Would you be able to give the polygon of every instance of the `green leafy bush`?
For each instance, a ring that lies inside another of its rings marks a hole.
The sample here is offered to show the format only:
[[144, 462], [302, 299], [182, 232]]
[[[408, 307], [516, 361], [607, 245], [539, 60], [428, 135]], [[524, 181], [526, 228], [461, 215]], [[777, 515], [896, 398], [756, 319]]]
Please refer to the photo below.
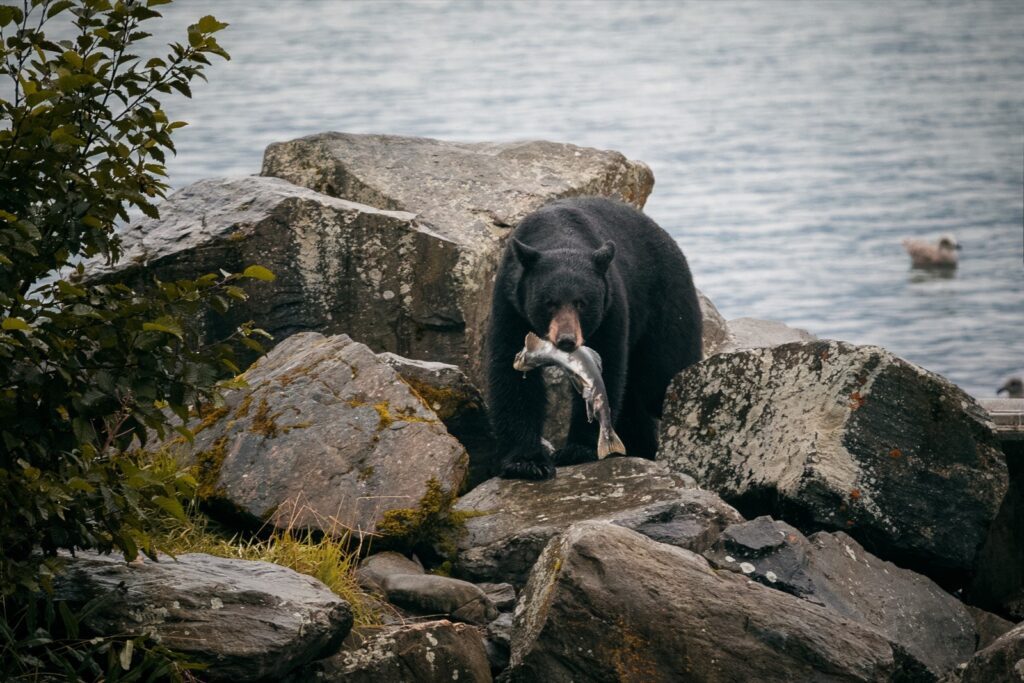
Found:
[[260, 350], [249, 324], [219, 343], [204, 345], [193, 328], [197, 314], [211, 307], [221, 312], [246, 295], [240, 280], [272, 277], [256, 266], [241, 274], [218, 272], [191, 281], [157, 282], [143, 291], [115, 282], [90, 280], [82, 261], [116, 261], [120, 255], [116, 224], [134, 210], [157, 217], [156, 201], [167, 192], [165, 155], [174, 151], [170, 135], [185, 123], [169, 120], [156, 97], [176, 93], [191, 96], [190, 85], [214, 56], [228, 58], [213, 36], [227, 25], [207, 15], [188, 28], [186, 42], [169, 44], [166, 56], [144, 59], [133, 54], [148, 35], [143, 26], [160, 15], [154, 8], [171, 0], [27, 0], [0, 6], [0, 79], [0, 132], [0, 594], [8, 645], [18, 640], [57, 564], [58, 550], [89, 548], [123, 553], [126, 558], [156, 550], [145, 532], [153, 516], [184, 516], [179, 500], [196, 485], [187, 475], [145, 463], [128, 450], [175, 429], [190, 439], [184, 420], [201, 405], [219, 400], [218, 392], [238, 371], [234, 353], [238, 341]]

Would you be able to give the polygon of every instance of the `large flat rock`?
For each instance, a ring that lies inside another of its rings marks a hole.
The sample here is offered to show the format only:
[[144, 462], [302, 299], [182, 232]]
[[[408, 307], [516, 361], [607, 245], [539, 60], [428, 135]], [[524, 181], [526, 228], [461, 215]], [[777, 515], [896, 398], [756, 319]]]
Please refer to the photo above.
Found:
[[686, 550], [654, 541], [638, 533], [606, 522], [582, 522], [550, 542], [539, 559], [516, 610], [511, 643], [510, 681], [559, 683], [573, 681], [821, 681], [909, 681], [930, 679], [914, 662], [905, 658], [880, 634], [817, 605], [755, 583], [736, 573], [713, 571], [702, 557]]
[[493, 282], [505, 236], [526, 214], [556, 198], [587, 195], [610, 196], [642, 207], [653, 186], [653, 175], [645, 164], [629, 160], [618, 153], [543, 141], [500, 143], [462, 143], [410, 137], [324, 133], [270, 145], [265, 152], [262, 172], [329, 195], [384, 209], [411, 213], [430, 243], [402, 244], [387, 238], [360, 243], [361, 254], [379, 265], [364, 267], [364, 272], [397, 273], [398, 283], [386, 288], [395, 294], [394, 303], [406, 309], [398, 320], [408, 320], [415, 334], [403, 336], [402, 347], [377, 346], [357, 328], [343, 330], [381, 351], [393, 351], [416, 358], [454, 363], [478, 378]]
[[878, 348], [824, 340], [716, 355], [680, 373], [668, 388], [658, 458], [673, 470], [693, 476], [700, 485], [715, 491], [749, 517], [767, 513], [805, 530], [844, 530], [878, 556], [919, 570], [948, 585], [956, 585], [970, 569], [1008, 486], [1006, 465], [986, 414], [969, 395], [945, 380]]
[[316, 528], [331, 532], [372, 531], [388, 510], [417, 507], [431, 479], [436, 479], [447, 492], [459, 488], [468, 466], [465, 450], [446, 430], [432, 409], [400, 379], [394, 369], [379, 359], [369, 348], [342, 335], [328, 337], [310, 332], [290, 336], [244, 373], [249, 388], [227, 393], [225, 406], [192, 427], [198, 434], [186, 457], [196, 464], [202, 497], [228, 503], [236, 511], [278, 527]]
[[670, 472], [660, 464], [637, 458], [609, 458], [602, 461], [560, 468], [555, 479], [543, 481], [492, 479], [472, 490], [457, 503], [455, 510], [476, 513], [466, 521], [466, 533], [460, 538], [457, 566], [458, 575], [473, 581], [505, 581], [521, 586], [547, 541], [577, 521], [595, 519], [614, 521], [699, 550], [711, 545], [719, 529], [743, 518], [713, 493], [693, 488], [691, 479]]
[[927, 578], [871, 555], [845, 533], [818, 532], [808, 538], [792, 526], [767, 517], [729, 526], [722, 532], [713, 548], [703, 554], [717, 568], [741, 574], [772, 588], [783, 591], [820, 605], [881, 633], [939, 678], [973, 655], [978, 634], [973, 616], [964, 605]]
[[209, 667], [201, 673], [203, 680], [236, 682], [281, 680], [286, 673], [336, 649], [353, 625], [352, 608], [317, 580], [272, 563], [222, 558], [201, 554], [182, 554], [175, 559], [163, 555], [161, 561], [127, 565], [122, 558], [83, 552], [67, 560], [67, 570], [55, 579], [55, 597], [78, 607], [101, 595], [110, 598], [89, 616], [83, 627], [100, 634], [147, 634], [174, 652]]

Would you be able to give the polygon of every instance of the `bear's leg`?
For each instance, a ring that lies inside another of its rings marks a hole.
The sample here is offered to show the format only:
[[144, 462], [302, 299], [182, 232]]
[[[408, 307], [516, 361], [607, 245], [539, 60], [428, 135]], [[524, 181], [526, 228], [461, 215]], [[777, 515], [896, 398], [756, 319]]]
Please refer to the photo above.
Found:
[[570, 465], [597, 460], [596, 446], [598, 435], [599, 425], [596, 419], [592, 423], [588, 421], [585, 403], [581, 396], [574, 392], [573, 399], [572, 416], [567, 440], [565, 446], [557, 451], [554, 457], [556, 465], [561, 466]]
[[554, 476], [555, 470], [550, 452], [540, 443], [546, 410], [546, 398], [541, 372], [523, 373], [515, 370], [512, 365], [515, 355], [521, 347], [526, 333], [518, 324], [505, 322], [507, 317], [498, 311], [492, 318], [490, 354], [488, 372], [488, 402], [492, 427], [497, 442], [501, 476], [508, 478], [531, 479], [546, 479]]
[[626, 392], [619, 418], [616, 424], [616, 430], [626, 449], [626, 455], [639, 457], [654, 460], [657, 449], [657, 421], [648, 411], [643, 396], [634, 390], [635, 384], [631, 383]]

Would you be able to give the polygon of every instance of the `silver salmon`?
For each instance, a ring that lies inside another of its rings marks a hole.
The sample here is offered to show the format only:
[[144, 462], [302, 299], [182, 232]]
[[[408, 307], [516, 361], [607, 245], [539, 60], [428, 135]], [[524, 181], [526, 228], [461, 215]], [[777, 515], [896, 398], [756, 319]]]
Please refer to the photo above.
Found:
[[611, 453], [626, 454], [625, 447], [613, 428], [606, 390], [602, 376], [602, 362], [599, 354], [591, 348], [581, 346], [571, 353], [562, 352], [552, 343], [530, 332], [526, 335], [524, 348], [516, 355], [513, 364], [514, 369], [524, 372], [548, 365], [557, 365], [566, 370], [575, 389], [581, 394], [586, 406], [588, 421], [592, 422], [596, 415], [600, 426], [597, 448], [598, 459], [602, 459]]

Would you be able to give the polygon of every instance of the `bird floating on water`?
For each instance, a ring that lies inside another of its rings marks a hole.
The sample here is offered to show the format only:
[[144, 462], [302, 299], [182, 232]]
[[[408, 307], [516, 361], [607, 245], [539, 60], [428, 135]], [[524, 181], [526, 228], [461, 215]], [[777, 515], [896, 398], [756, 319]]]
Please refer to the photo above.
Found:
[[1024, 380], [1020, 377], [1010, 377], [1003, 386], [998, 389], [997, 396], [1005, 391], [1008, 395], [1009, 398], [1024, 398]]
[[913, 268], [955, 268], [958, 263], [958, 254], [961, 246], [952, 234], [944, 234], [939, 237], [938, 243], [934, 243], [918, 239], [904, 239], [902, 243], [911, 258]]

